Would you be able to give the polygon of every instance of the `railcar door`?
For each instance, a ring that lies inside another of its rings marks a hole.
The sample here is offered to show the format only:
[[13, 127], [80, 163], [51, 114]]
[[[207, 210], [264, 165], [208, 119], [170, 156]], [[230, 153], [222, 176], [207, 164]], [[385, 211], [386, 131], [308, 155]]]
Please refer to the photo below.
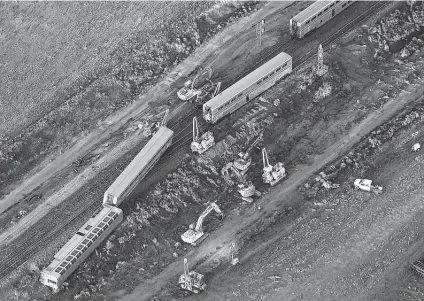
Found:
[[332, 9], [332, 17], [336, 16], [335, 15], [335, 9]]
[[250, 98], [249, 95], [246, 95], [246, 102], [249, 102]]

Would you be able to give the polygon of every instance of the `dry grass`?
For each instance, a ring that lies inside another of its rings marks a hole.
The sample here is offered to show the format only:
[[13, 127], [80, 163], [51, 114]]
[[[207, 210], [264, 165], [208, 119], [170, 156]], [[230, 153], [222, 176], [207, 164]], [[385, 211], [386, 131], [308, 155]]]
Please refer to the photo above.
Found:
[[161, 2], [25, 2], [13, 3], [7, 2], [1, 4], [2, 13], [0, 17], [1, 28], [0, 35], [0, 54], [3, 62], [0, 67], [0, 84], [2, 88], [0, 92], [1, 105], [0, 116], [0, 135], [4, 135], [18, 130], [32, 122], [35, 118], [40, 117], [68, 97], [66, 88], [77, 80], [83, 83], [87, 80], [88, 73], [97, 68], [104, 60], [106, 56], [124, 38], [138, 31], [148, 32], [159, 27], [166, 27], [177, 17], [187, 15], [198, 7], [208, 7], [210, 3], [193, 5], [185, 2]]

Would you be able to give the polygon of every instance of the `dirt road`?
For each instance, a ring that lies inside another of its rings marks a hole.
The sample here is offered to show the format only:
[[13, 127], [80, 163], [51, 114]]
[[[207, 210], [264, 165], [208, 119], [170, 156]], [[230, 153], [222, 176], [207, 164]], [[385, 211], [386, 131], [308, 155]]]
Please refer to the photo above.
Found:
[[[335, 143], [322, 154], [316, 157], [313, 164], [309, 166], [300, 166], [296, 172], [288, 177], [289, 178], [261, 200], [259, 204], [264, 208], [262, 211], [253, 211], [246, 215], [236, 217], [232, 220], [228, 221], [214, 234], [212, 238], [202, 243], [200, 247], [187, 255], [189, 262], [194, 265], [206, 256], [210, 256], [204, 264], [206, 265], [210, 264], [217, 259], [228, 253], [228, 244], [235, 239], [237, 234], [241, 232], [240, 236], [245, 235], [251, 229], [248, 225], [254, 225], [258, 220], [263, 219], [269, 214], [276, 211], [284, 198], [294, 193], [297, 187], [315, 173], [321, 169], [328, 163], [350, 150], [361, 138], [369, 133], [376, 127], [389, 119], [409, 102], [415, 101], [415, 95], [408, 93], [403, 93], [402, 95], [386, 103], [382, 110], [373, 112], [363, 121], [352, 129], [347, 136]], [[159, 275], [147, 282], [142, 284], [135, 289], [133, 293], [121, 298], [122, 301], [139, 300], [147, 300], [154, 295], [171, 279], [181, 273], [181, 263], [177, 262], [172, 264]], [[216, 247], [227, 245], [227, 247], [223, 248], [216, 252]], [[270, 248], [265, 244], [263, 248]]]
[[[194, 54], [181, 63], [171, 72], [157, 85], [146, 94], [141, 96], [131, 105], [119, 111], [99, 125], [98, 129], [84, 137], [79, 137], [75, 139], [76, 143], [73, 147], [52, 161], [46, 160], [42, 169], [25, 180], [8, 195], [0, 201], [0, 213], [4, 211], [44, 182], [48, 182], [50, 178], [54, 177], [64, 168], [68, 166], [75, 160], [97, 145], [109, 139], [113, 133], [122, 127], [132, 118], [141, 114], [147, 107], [147, 103], [153, 99], [165, 99], [169, 97], [174, 97], [175, 89], [171, 89], [175, 82], [185, 77], [193, 71], [197, 65], [203, 61], [213, 53], [218, 50], [221, 45], [226, 42], [240, 30], [257, 18], [256, 14], [271, 13], [291, 4], [291, 2], [272, 2], [266, 8], [266, 13], [262, 10], [238, 22], [224, 30], [211, 40], [209, 44], [203, 46], [196, 50]], [[13, 236], [13, 228], [6, 231], [3, 235], [4, 237]], [[24, 230], [31, 226], [31, 223], [25, 223]], [[173, 118], [172, 111], [170, 118]], [[36, 220], [31, 220], [31, 222], [36, 222]]]
[[386, 145], [369, 160], [374, 163], [375, 168], [367, 172], [366, 176], [373, 179], [384, 186], [384, 194], [379, 196], [353, 190], [348, 183], [335, 192], [325, 193], [314, 199], [315, 204], [326, 204], [324, 208], [312, 210], [293, 228], [287, 229], [284, 223], [260, 235], [253, 253], [241, 254], [241, 265], [225, 272], [215, 275], [208, 291], [202, 296], [202, 300], [278, 300], [283, 298], [289, 300], [422, 300], [422, 281], [411, 283], [417, 276], [411, 271], [409, 263], [421, 257], [424, 243], [422, 239], [424, 207], [422, 200], [422, 162], [423, 154], [411, 152], [411, 144], [423, 139], [422, 125], [418, 124], [406, 130]]

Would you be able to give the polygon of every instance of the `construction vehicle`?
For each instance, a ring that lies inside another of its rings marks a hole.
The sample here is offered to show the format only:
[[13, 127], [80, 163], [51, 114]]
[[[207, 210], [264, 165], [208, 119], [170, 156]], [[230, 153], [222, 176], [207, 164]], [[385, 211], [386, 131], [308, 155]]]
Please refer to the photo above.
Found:
[[241, 152], [238, 154], [238, 158], [234, 161], [234, 166], [237, 170], [243, 174], [247, 172], [251, 165], [252, 161], [252, 159], [250, 155], [250, 151], [258, 144], [263, 135], [262, 132], [254, 141], [245, 152]]
[[262, 149], [263, 167], [263, 172], [262, 176], [263, 182], [269, 184], [273, 186], [286, 176], [285, 168], [281, 162], [279, 162], [273, 166], [269, 163], [268, 155], [265, 148]]
[[169, 113], [169, 109], [168, 109], [164, 112], [164, 116], [161, 121], [153, 122], [151, 124], [146, 120], [142, 123], [139, 124], [138, 127], [141, 130], [143, 130], [143, 135], [147, 137], [153, 136], [160, 127], [166, 125]]
[[197, 294], [206, 289], [207, 286], [204, 280], [204, 275], [196, 272], [194, 271], [190, 271], [188, 267], [188, 263], [186, 258], [184, 258], [184, 273], [180, 276], [179, 280], [179, 284], [182, 289], [192, 292]]
[[356, 189], [360, 189], [365, 191], [372, 192], [376, 194], [381, 194], [383, 189], [381, 186], [373, 185], [372, 184], [372, 180], [366, 179], [356, 179], [354, 182], [354, 186]]
[[[178, 90], [177, 93], [178, 98], [184, 101], [193, 102], [203, 103], [207, 100], [212, 98], [219, 93], [221, 86], [221, 82], [214, 84], [210, 79], [213, 73], [213, 68], [211, 66], [204, 69], [199, 69], [192, 80], [188, 80], [181, 89]], [[202, 88], [197, 89], [196, 87], [201, 77], [202, 77], [206, 74], [207, 76], [206, 81], [208, 82], [201, 87]]]
[[181, 235], [181, 239], [185, 242], [195, 246], [205, 239], [206, 239], [209, 234], [210, 233], [204, 233], [203, 230], [202, 225], [205, 218], [210, 212], [214, 210], [215, 211], [219, 214], [221, 218], [223, 218], [223, 214], [216, 203], [212, 202], [208, 206], [198, 219], [196, 225], [192, 224], [190, 225], [188, 230], [184, 233]]
[[196, 153], [201, 154], [203, 153], [215, 144], [214, 138], [212, 132], [209, 131], [205, 133], [201, 136], [199, 138], [199, 132], [197, 118], [193, 116], [193, 140], [191, 144], [191, 148], [192, 152], [198, 152]]
[[231, 163], [226, 164], [222, 170], [221, 171], [222, 174], [227, 183], [232, 184], [230, 175], [229, 170], [231, 170], [237, 177], [239, 181], [238, 187], [238, 191], [240, 194], [242, 199], [250, 203], [253, 202], [252, 196], [261, 196], [261, 193], [255, 189], [255, 187], [251, 181], [247, 181], [242, 173], [236, 169], [233, 162], [229, 162]]

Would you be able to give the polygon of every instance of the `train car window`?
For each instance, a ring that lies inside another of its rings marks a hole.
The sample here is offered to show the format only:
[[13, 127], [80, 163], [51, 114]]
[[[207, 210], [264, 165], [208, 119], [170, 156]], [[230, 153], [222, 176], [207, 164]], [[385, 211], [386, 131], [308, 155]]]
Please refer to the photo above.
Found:
[[72, 265], [76, 260], [76, 258], [73, 258], [71, 262]]
[[334, 3], [333, 3], [329, 6], [332, 7], [336, 4]]
[[92, 233], [90, 233], [87, 237], [88, 239], [92, 239], [95, 235]]
[[73, 256], [75, 256], [78, 252], [79, 251], [75, 250], [70, 254]]
[[329, 8], [330, 7], [326, 7], [324, 10], [324, 12], [328, 10]]
[[114, 212], [110, 212], [108, 215], [109, 217], [114, 218], [115, 213]]
[[342, 4], [342, 7], [345, 7], [346, 5], [346, 3]]
[[318, 15], [318, 16], [322, 15], [323, 12], [321, 11]]
[[83, 252], [84, 252], [89, 248], [86, 246], [85, 245], [82, 251]]
[[60, 273], [60, 271], [63, 269], [59, 267], [55, 269], [55, 272]]
[[99, 223], [98, 227], [100, 227], [100, 228], [104, 226], [106, 224], [102, 222], [100, 223]]
[[306, 21], [306, 24], [309, 24], [311, 20], [307, 20], [309, 21]]
[[72, 256], [68, 256], [66, 259], [66, 261], [68, 261], [72, 260]]
[[341, 1], [337, 1], [335, 2], [336, 4], [340, 2]]
[[287, 66], [287, 62], [282, 66], [285, 67]]
[[66, 270], [64, 269], [63, 268], [60, 272], [60, 275], [63, 275], [64, 274]]
[[86, 244], [90, 241], [88, 239], [84, 239], [82, 243], [85, 244]]
[[66, 262], [64, 262], [59, 266], [63, 268], [66, 266]]
[[315, 20], [317, 16], [315, 16], [310, 20]]
[[239, 93], [237, 97], [241, 97], [242, 95], [242, 93]]
[[87, 225], [85, 228], [86, 231], [87, 229], [87, 231], [91, 229], [93, 227], [91, 225]]

